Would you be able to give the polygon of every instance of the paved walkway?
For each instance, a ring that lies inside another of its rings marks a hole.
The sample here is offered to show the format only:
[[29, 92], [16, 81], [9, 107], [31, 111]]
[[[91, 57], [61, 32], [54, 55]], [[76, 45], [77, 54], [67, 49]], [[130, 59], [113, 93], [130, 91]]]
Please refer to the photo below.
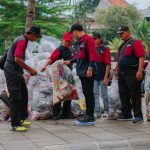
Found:
[[41, 121], [37, 121], [33, 122], [31, 128], [28, 132], [22, 133], [13, 132], [9, 130], [9, 122], [0, 122], [0, 150], [150, 150], [150, 123], [146, 122], [137, 124], [134, 124], [130, 121], [113, 121], [102, 119], [98, 119], [95, 126], [85, 126], [79, 127], [73, 125], [73, 120], [65, 120], [55, 121], [51, 120]]

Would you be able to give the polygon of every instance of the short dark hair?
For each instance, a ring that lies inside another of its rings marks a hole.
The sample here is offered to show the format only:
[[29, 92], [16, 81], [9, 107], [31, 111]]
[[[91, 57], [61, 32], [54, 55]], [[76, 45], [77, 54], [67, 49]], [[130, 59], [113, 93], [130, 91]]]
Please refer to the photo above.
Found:
[[83, 31], [83, 29], [82, 25], [78, 23], [74, 23], [71, 27], [70, 33], [71, 33], [75, 30], [79, 31]]
[[102, 37], [99, 33], [95, 32], [93, 34], [93, 38], [95, 39], [99, 38], [97, 39], [102, 39]]
[[102, 44], [104, 44], [103, 38], [102, 38], [101, 34], [97, 32], [93, 32], [93, 38], [96, 39], [100, 39]]

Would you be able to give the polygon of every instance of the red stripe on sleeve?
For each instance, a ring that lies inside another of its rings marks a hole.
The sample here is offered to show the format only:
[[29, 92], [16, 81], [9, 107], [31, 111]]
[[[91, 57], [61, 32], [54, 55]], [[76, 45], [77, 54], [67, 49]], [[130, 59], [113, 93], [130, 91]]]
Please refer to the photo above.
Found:
[[57, 60], [58, 60], [59, 56], [60, 56], [60, 52], [58, 48], [56, 48], [52, 53], [50, 57], [50, 59], [51, 59], [53, 63]]
[[27, 43], [23, 40], [19, 40], [21, 41], [18, 41], [15, 51], [14, 56], [15, 57], [23, 58], [23, 54], [25, 50], [26, 44]]
[[133, 49], [135, 54], [135, 56], [140, 57], [144, 57], [145, 56], [144, 47], [142, 44], [143, 43], [139, 40], [136, 40], [133, 45]]
[[106, 49], [104, 54], [105, 58], [105, 63], [106, 65], [110, 65], [111, 64], [111, 60], [110, 51], [109, 49]]
[[86, 49], [88, 50], [89, 54], [89, 58], [90, 60], [88, 61], [92, 62], [96, 62], [96, 51], [95, 42], [93, 38], [87, 35], [86, 40]]

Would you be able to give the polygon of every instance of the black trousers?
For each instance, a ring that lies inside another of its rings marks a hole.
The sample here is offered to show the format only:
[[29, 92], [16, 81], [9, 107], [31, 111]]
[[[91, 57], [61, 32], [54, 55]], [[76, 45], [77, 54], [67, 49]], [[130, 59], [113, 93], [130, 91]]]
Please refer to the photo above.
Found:
[[122, 111], [125, 116], [131, 115], [131, 111], [133, 110], [134, 116], [142, 116], [141, 101], [141, 85], [142, 81], [138, 81], [136, 78], [137, 69], [129, 69], [129, 70], [122, 72], [119, 73], [119, 77], [118, 81], [119, 87], [119, 92], [121, 100], [122, 106]]
[[8, 73], [5, 72], [6, 81], [8, 90], [10, 95], [9, 97], [11, 112], [11, 125], [14, 126], [19, 126], [21, 120], [25, 120], [28, 116], [27, 110], [28, 102], [28, 92], [25, 81], [23, 77], [18, 76]]
[[93, 86], [94, 88], [94, 78], [80, 77], [81, 82], [84, 96], [85, 96], [86, 106], [86, 114], [93, 117], [94, 113], [95, 102], [94, 97]]
[[[70, 116], [71, 106], [71, 100], [66, 100], [68, 101], [64, 101], [63, 104], [63, 110], [62, 115], [67, 118], [71, 117]], [[61, 102], [58, 103], [53, 106], [53, 116], [56, 116], [60, 114], [61, 106]]]

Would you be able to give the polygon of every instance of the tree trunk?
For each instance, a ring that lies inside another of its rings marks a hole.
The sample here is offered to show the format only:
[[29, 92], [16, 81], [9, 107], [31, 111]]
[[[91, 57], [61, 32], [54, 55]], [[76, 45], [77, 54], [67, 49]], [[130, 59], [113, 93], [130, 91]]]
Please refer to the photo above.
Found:
[[28, 7], [26, 21], [26, 27], [25, 31], [28, 31], [32, 25], [33, 21], [35, 17], [35, 0], [28, 0]]

